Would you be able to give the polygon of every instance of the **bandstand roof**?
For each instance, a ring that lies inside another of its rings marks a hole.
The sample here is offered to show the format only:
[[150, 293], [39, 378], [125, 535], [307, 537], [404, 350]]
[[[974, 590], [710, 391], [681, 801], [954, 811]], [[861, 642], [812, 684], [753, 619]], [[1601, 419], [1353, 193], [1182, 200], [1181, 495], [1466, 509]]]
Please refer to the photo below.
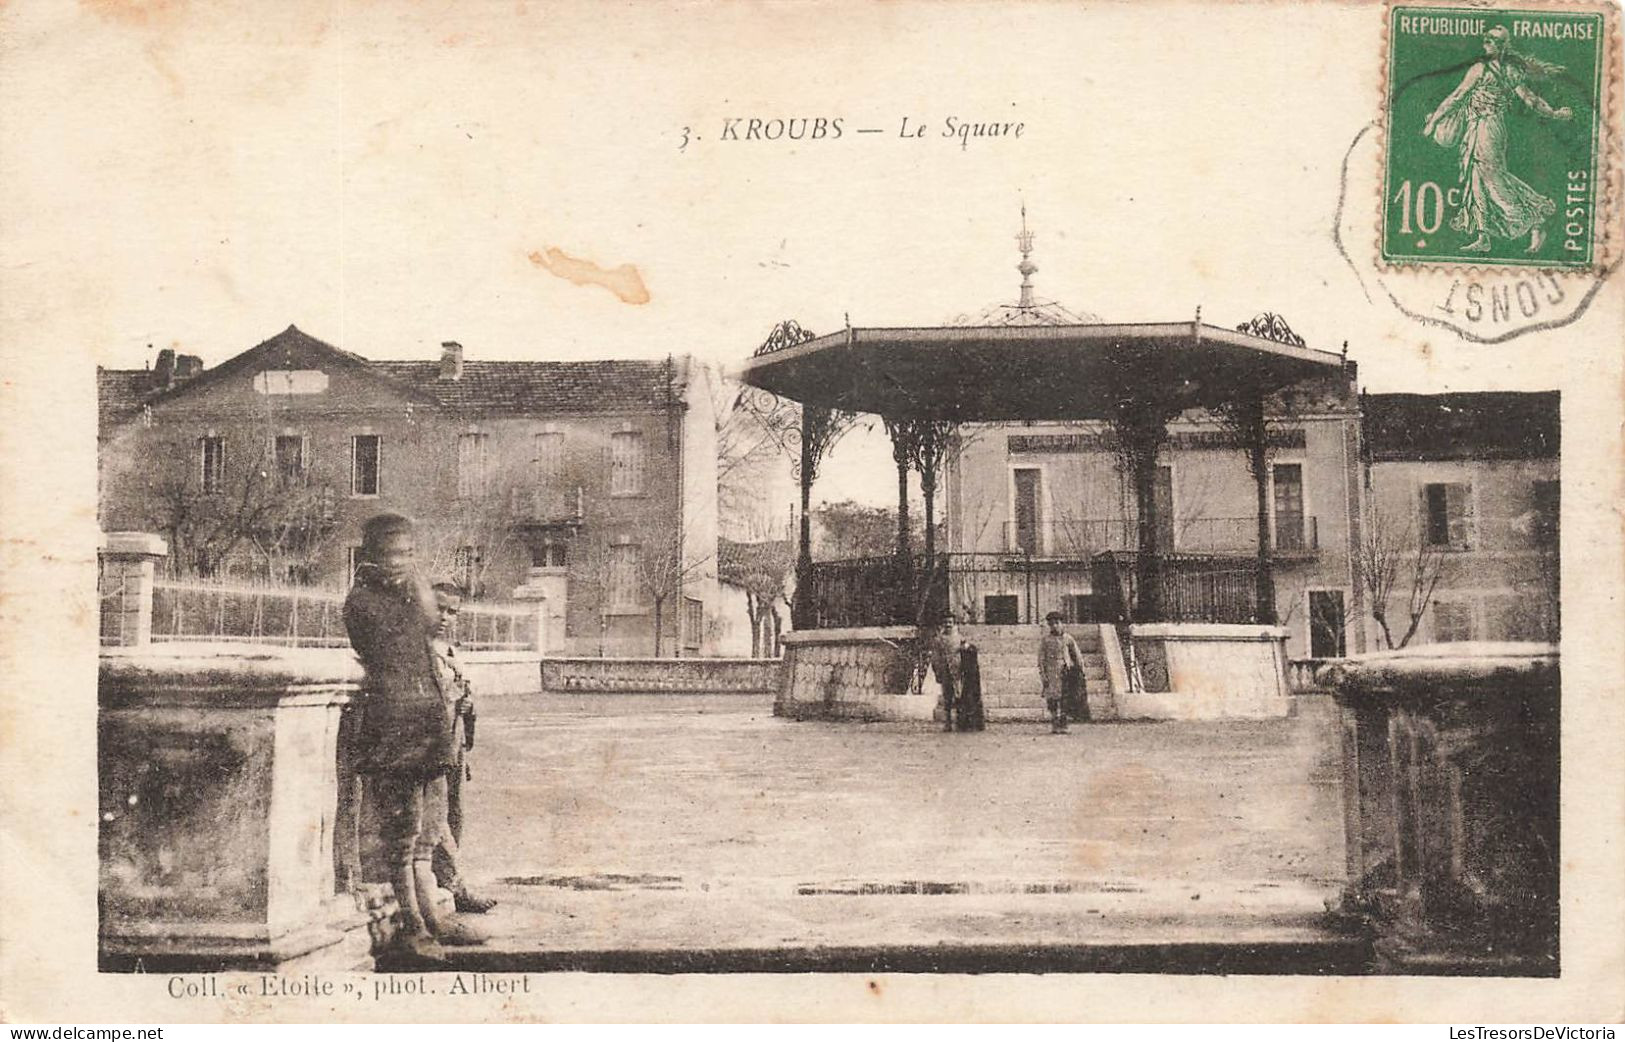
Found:
[[1090, 420], [1106, 418], [1115, 402], [1130, 396], [1147, 380], [1172, 390], [1183, 408], [1217, 405], [1250, 391], [1264, 393], [1341, 370], [1343, 356], [1268, 337], [1193, 321], [1177, 323], [851, 328], [758, 354], [742, 368], [744, 382], [798, 402], [902, 418], [938, 418], [961, 422], [1041, 419]]

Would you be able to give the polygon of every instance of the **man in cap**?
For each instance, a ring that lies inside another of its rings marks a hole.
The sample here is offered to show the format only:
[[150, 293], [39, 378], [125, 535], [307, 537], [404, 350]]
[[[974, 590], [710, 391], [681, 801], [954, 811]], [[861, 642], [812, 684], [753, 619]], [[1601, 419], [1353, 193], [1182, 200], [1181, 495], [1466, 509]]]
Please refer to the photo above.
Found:
[[364, 523], [360, 562], [344, 607], [344, 619], [351, 642], [365, 671], [365, 699], [356, 739], [356, 768], [366, 779], [378, 814], [380, 831], [401, 916], [401, 932], [409, 945], [432, 939], [448, 945], [480, 944], [484, 936], [452, 917], [440, 915], [434, 903], [436, 888], [430, 861], [445, 817], [435, 811], [436, 787], [454, 762], [452, 717], [441, 687], [431, 640], [441, 621], [431, 586], [414, 570], [415, 546], [413, 522], [397, 514], [379, 514]]
[[1067, 733], [1068, 721], [1065, 701], [1069, 682], [1081, 685], [1083, 674], [1083, 660], [1081, 651], [1073, 637], [1062, 630], [1063, 615], [1058, 611], [1052, 611], [1045, 616], [1046, 631], [1041, 639], [1038, 660], [1043, 695], [1051, 718], [1053, 733]]

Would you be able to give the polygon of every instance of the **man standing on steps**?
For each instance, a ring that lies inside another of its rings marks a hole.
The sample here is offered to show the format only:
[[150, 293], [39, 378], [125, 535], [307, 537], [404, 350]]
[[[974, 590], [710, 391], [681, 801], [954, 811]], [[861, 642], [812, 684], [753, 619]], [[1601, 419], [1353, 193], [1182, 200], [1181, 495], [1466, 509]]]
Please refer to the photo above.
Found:
[[[1068, 729], [1067, 704], [1070, 694], [1075, 700], [1083, 697], [1083, 660], [1081, 651], [1073, 637], [1062, 631], [1063, 614], [1053, 610], [1045, 617], [1046, 631], [1040, 642], [1038, 661], [1043, 695], [1052, 721], [1052, 733], [1066, 733]], [[1072, 692], [1067, 689], [1076, 685]]]
[[483, 944], [485, 935], [438, 911], [431, 858], [444, 821], [444, 808], [436, 787], [453, 763], [451, 714], [439, 684], [432, 638], [440, 623], [434, 592], [414, 568], [415, 544], [413, 523], [398, 514], [379, 514], [363, 524], [363, 540], [354, 584], [344, 604], [345, 629], [365, 671], [364, 700], [356, 738], [357, 770], [367, 779], [378, 812], [380, 837], [387, 851], [390, 878], [400, 909], [400, 934], [409, 947], [433, 940], [446, 945]]

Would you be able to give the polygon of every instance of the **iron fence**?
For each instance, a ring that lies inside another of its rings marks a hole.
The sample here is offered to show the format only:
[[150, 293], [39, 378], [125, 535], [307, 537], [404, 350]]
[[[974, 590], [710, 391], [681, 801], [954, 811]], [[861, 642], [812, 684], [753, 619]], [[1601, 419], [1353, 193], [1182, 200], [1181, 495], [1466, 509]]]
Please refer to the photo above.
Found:
[[[1118, 518], [1104, 519], [1061, 518], [1039, 522], [1005, 521], [1002, 530], [1004, 552], [1041, 557], [1088, 559], [1102, 552], [1137, 550], [1139, 534], [1137, 521]], [[1159, 533], [1159, 543], [1164, 553], [1255, 553], [1257, 544], [1257, 517], [1204, 517], [1170, 520]], [[1274, 517], [1271, 528], [1272, 551], [1284, 555], [1311, 554], [1318, 551], [1318, 519], [1313, 516], [1279, 514]]]
[[[349, 640], [343, 621], [344, 593], [331, 589], [158, 580], [153, 583], [152, 640], [274, 644], [295, 647], [349, 647]], [[537, 612], [525, 606], [464, 602], [450, 637], [460, 646], [470, 650], [532, 650], [537, 648]], [[103, 642], [109, 642], [109, 617], [123, 591], [102, 590]], [[111, 620], [116, 635], [117, 618]]]
[[1138, 553], [1114, 552], [1096, 555], [1091, 561], [1092, 585], [1104, 621], [1146, 621], [1250, 624], [1258, 620], [1256, 600], [1256, 560], [1247, 557], [1174, 553], [1157, 555], [1150, 564], [1151, 578], [1157, 583], [1158, 603], [1150, 617], [1142, 617]]

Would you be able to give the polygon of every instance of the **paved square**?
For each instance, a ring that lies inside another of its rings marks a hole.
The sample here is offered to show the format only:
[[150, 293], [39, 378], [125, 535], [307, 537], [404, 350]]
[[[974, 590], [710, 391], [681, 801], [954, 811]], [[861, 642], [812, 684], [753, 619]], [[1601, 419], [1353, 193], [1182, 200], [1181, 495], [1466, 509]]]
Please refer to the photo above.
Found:
[[503, 900], [483, 921], [497, 936], [476, 958], [512, 951], [650, 951], [925, 945], [1046, 945], [1110, 939], [1167, 942], [1311, 941], [1324, 935], [1319, 915], [1342, 881], [1338, 730], [1327, 706], [1274, 721], [1080, 725], [1057, 737], [1042, 722], [996, 725], [981, 734], [946, 734], [923, 725], [800, 723], [773, 718], [767, 702], [739, 697], [527, 696], [483, 699], [465, 856], [468, 872]]

